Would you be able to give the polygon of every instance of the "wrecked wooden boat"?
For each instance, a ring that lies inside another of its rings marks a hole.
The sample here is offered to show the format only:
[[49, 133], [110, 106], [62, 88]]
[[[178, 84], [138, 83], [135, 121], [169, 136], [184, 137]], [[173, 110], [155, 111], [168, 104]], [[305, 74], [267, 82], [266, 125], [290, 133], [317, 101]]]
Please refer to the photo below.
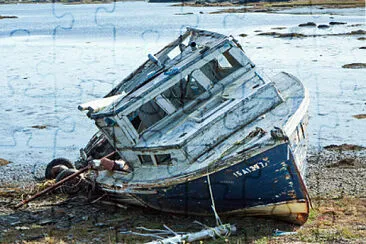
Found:
[[81, 159], [75, 163], [78, 169], [91, 162], [97, 170], [84, 177], [94, 181], [98, 187], [111, 201], [148, 207], [166, 212], [199, 215], [212, 214], [213, 209], [219, 214], [262, 216], [273, 216], [301, 224], [307, 220], [310, 201], [304, 181], [306, 162], [306, 151], [309, 96], [307, 91], [299, 80], [290, 74], [281, 73], [269, 79], [260, 74], [235, 38], [208, 31], [189, 28], [181, 36], [154, 55], [148, 55], [148, 60], [121, 82], [103, 98], [80, 105], [79, 109], [87, 112], [87, 116], [94, 121], [99, 130], [81, 152]]

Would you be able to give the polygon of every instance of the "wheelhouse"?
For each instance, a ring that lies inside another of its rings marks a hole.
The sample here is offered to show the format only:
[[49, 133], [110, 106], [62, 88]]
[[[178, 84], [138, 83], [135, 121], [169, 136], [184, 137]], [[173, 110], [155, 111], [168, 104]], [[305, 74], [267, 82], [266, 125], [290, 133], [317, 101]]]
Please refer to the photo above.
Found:
[[[98, 128], [105, 134], [109, 141], [118, 151], [121, 157], [136, 167], [145, 166], [170, 166], [180, 162], [187, 162], [187, 153], [178, 143], [174, 146], [174, 141], [171, 146], [155, 145], [146, 139], [154, 137], [157, 141], [161, 136], [155, 136], [164, 133], [169, 133], [174, 129], [162, 131], [161, 125], [173, 123], [179, 119], [192, 119], [200, 123], [233, 101], [233, 97], [225, 97], [225, 89], [229, 87], [234, 88], [231, 84], [244, 74], [250, 73], [251, 79], [260, 85], [264, 83], [261, 77], [255, 72], [249, 72], [255, 67], [245, 55], [235, 40], [219, 34], [192, 29], [188, 29], [186, 33], [154, 55], [150, 55], [148, 60], [121, 83], [104, 98], [103, 106], [94, 105], [82, 107], [89, 109], [89, 116], [96, 121]], [[183, 132], [176, 141], [180, 141], [187, 133]], [[244, 80], [235, 88], [239, 89]]]

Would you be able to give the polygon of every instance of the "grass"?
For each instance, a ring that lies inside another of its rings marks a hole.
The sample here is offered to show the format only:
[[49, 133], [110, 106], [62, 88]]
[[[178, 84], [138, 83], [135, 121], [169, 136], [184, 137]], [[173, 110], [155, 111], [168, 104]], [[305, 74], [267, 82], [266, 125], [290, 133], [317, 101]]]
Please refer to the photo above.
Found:
[[[308, 222], [298, 231], [298, 237], [300, 241], [307, 242], [336, 242], [342, 240], [353, 241], [366, 240], [366, 232], [362, 229], [366, 227], [366, 221], [364, 217], [366, 213], [366, 199], [350, 197], [338, 199], [337, 200], [323, 199], [313, 199], [314, 209], [311, 210]], [[359, 228], [360, 225], [363, 228]]]
[[[143, 226], [147, 228], [162, 229], [164, 223], [176, 231], [196, 232], [201, 228], [192, 224], [193, 218], [158, 213], [139, 208], [131, 208], [117, 211], [106, 208], [94, 207], [96, 211], [87, 206], [76, 202], [83, 209], [79, 209], [73, 205], [69, 206], [58, 199], [60, 206], [54, 205], [54, 210], [44, 206], [40, 206], [36, 209], [26, 209], [22, 211], [30, 211], [47, 217], [53, 211], [61, 216], [68, 214], [73, 210], [74, 218], [81, 219], [86, 216], [83, 220], [74, 222], [65, 229], [60, 229], [59, 225], [66, 222], [59, 222], [43, 225], [39, 223], [25, 223], [7, 228], [0, 238], [0, 242], [13, 243], [21, 240], [24, 243], [88, 243], [92, 242], [115, 243], [140, 243], [152, 240], [150, 238], [119, 234], [123, 230], [130, 230], [135, 231], [137, 226]], [[222, 222], [235, 224], [238, 229], [237, 235], [219, 239], [204, 241], [204, 243], [254, 243], [258, 244], [269, 243], [313, 242], [317, 243], [330, 242], [361, 242], [366, 239], [366, 218], [366, 199], [349, 197], [338, 199], [313, 199], [313, 207], [310, 212], [308, 221], [301, 227], [272, 219], [241, 217], [222, 217]], [[272, 232], [276, 229], [287, 231], [298, 231], [295, 235], [275, 237]], [[210, 226], [214, 225], [213, 217], [208, 220], [202, 219], [197, 219]], [[51, 202], [57, 201], [57, 195], [49, 196]], [[30, 229], [16, 230], [17, 226], [25, 226]], [[40, 200], [30, 207], [37, 207], [36, 203], [47, 204]], [[106, 223], [99, 227], [98, 223]]]

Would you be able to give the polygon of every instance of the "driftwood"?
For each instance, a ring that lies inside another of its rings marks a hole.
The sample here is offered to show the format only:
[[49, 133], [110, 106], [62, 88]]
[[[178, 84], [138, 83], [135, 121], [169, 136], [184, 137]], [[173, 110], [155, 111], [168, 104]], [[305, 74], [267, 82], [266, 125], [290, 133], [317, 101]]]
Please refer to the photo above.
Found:
[[[155, 237], [160, 239], [145, 244], [165, 244], [178, 243], [191, 242], [206, 239], [219, 237], [226, 237], [231, 234], [236, 232], [236, 225], [224, 224], [211, 228], [206, 228], [198, 232], [192, 233], [177, 233], [165, 226], [163, 226], [169, 230], [150, 230], [145, 228], [142, 229], [150, 232], [153, 231], [156, 233], [154, 234], [151, 233], [147, 234], [132, 232], [125, 232], [125, 234], [133, 234], [143, 236], [150, 236]], [[159, 235], [168, 234], [174, 234], [174, 236], [165, 238], [160, 237]]]

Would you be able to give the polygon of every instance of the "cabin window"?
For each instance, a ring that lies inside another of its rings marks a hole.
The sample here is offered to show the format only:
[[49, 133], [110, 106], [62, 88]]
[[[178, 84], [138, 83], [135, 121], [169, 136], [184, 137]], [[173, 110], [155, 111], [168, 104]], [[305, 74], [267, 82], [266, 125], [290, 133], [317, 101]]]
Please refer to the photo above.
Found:
[[230, 54], [228, 50], [214, 59], [207, 63], [202, 67], [201, 66], [201, 71], [214, 83], [216, 83], [221, 80], [223, 79], [237, 70], [243, 66]]
[[142, 165], [153, 165], [157, 166], [162, 165], [172, 165], [172, 161], [171, 156], [170, 154], [158, 154], [154, 155], [146, 154], [144, 155], [138, 155], [138, 157]]
[[175, 108], [179, 108], [183, 107], [191, 101], [194, 100], [200, 95], [206, 91], [206, 89], [202, 87], [202, 85], [191, 75], [189, 75], [177, 82], [174, 86], [167, 90], [162, 93], [163, 96], [168, 99]]
[[170, 154], [159, 154], [155, 155], [155, 157], [157, 165], [170, 165], [172, 164], [172, 160]]
[[138, 155], [138, 157], [142, 165], [154, 165], [153, 159], [152, 159], [151, 155]]
[[142, 122], [137, 112], [133, 112], [131, 113], [127, 116], [135, 129], [137, 130], [135, 131], [139, 131], [139, 129], [142, 124]]
[[128, 115], [127, 116], [129, 120], [139, 134], [159, 121], [166, 116], [167, 116], [167, 112], [162, 109], [154, 100], [152, 100], [144, 104], [138, 109], [136, 111], [132, 112]]

